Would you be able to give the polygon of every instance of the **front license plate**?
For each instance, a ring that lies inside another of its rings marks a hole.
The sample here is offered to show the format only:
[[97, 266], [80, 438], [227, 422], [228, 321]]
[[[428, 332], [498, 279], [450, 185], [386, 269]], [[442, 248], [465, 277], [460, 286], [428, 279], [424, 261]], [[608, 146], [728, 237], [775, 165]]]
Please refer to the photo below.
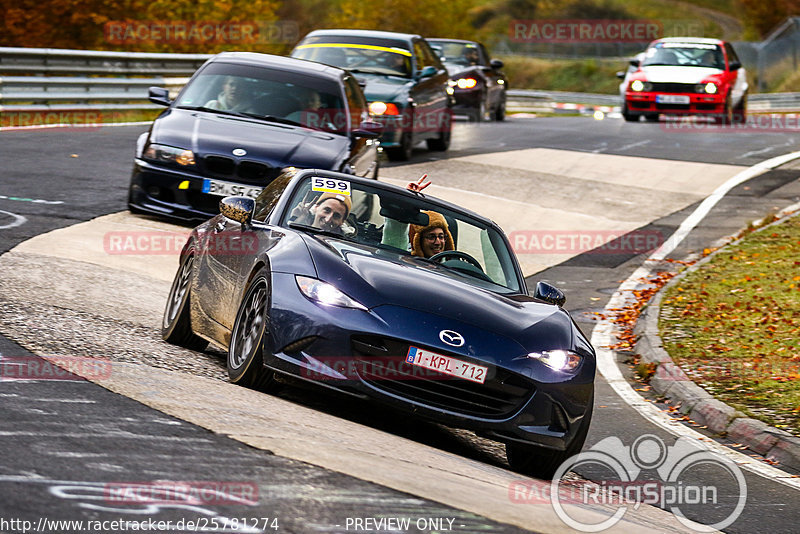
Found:
[[411, 364], [452, 376], [483, 384], [485, 381], [488, 369], [487, 367], [469, 363], [461, 360], [411, 346], [408, 353], [406, 361]]
[[209, 194], [220, 196], [244, 196], [252, 198], [256, 198], [263, 188], [208, 179], [204, 179], [202, 191]]
[[675, 104], [690, 104], [690, 97], [687, 95], [656, 95], [656, 103]]

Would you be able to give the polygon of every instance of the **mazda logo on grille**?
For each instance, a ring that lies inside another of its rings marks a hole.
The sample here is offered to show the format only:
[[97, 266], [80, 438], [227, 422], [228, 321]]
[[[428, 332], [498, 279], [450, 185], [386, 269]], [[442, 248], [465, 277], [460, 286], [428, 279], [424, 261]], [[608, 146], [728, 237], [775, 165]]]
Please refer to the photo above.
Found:
[[450, 330], [442, 330], [439, 334], [440, 340], [445, 343], [452, 346], [458, 347], [462, 346], [465, 342], [463, 336], [457, 332]]
[[241, 148], [237, 148], [232, 150], [232, 154], [236, 156], [245, 156], [247, 153], [245, 149]]

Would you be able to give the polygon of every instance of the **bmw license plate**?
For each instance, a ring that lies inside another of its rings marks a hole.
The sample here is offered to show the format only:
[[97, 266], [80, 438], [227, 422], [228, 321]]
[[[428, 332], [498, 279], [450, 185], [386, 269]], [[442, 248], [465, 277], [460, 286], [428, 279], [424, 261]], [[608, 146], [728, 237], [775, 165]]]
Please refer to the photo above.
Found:
[[687, 95], [656, 95], [656, 103], [673, 104], [690, 104], [690, 97]]
[[257, 187], [214, 180], [204, 178], [202, 192], [219, 196], [244, 196], [252, 198], [256, 198], [262, 190], [262, 187]]
[[488, 369], [487, 367], [469, 363], [461, 360], [411, 346], [405, 362], [428, 369], [437, 371], [444, 374], [483, 384], [485, 381]]

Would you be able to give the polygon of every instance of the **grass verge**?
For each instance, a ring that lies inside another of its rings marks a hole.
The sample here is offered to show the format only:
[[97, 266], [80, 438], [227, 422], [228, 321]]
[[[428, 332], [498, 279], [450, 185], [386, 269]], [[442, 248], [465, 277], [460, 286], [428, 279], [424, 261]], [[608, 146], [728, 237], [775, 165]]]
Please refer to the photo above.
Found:
[[783, 222], [750, 234], [719, 252], [708, 262], [688, 275], [668, 290], [663, 299], [659, 327], [665, 349], [693, 380], [720, 400], [751, 416], [778, 428], [783, 428], [796, 433], [800, 432], [800, 280], [800, 217], [795, 216]]

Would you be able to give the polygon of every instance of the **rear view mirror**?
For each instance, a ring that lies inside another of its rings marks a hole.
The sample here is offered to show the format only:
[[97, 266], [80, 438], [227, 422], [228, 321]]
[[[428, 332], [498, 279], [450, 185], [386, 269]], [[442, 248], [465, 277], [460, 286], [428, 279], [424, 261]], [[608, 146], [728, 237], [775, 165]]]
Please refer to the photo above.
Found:
[[616, 73], [616, 77], [620, 79], [624, 79], [626, 74], [624, 71], [619, 71], [617, 72]]
[[366, 120], [368, 121], [363, 121], [359, 124], [358, 128], [353, 131], [353, 133], [356, 137], [369, 138], [373, 139], [378, 138], [381, 134], [383, 130], [383, 126], [380, 122]]
[[436, 75], [438, 71], [437, 71], [436, 67], [430, 65], [425, 67], [420, 71], [418, 76], [420, 79], [430, 77]]
[[499, 69], [503, 68], [504, 64], [501, 60], [495, 59], [491, 59], [490, 64], [491, 68], [495, 69]]
[[219, 206], [221, 214], [227, 218], [239, 222], [244, 226], [249, 224], [255, 209], [255, 200], [249, 197], [239, 196], [224, 197], [220, 202]]
[[730, 61], [729, 64], [729, 69], [730, 71], [734, 71], [740, 69], [742, 66], [740, 62], [736, 61]]
[[638, 68], [640, 65], [640, 60], [636, 58], [634, 58], [629, 61], [629, 63], [630, 65]]
[[165, 106], [169, 106], [171, 103], [169, 96], [169, 91], [165, 88], [153, 86], [149, 88], [148, 93], [148, 97], [149, 101], [156, 104]]
[[416, 205], [409, 202], [398, 202], [393, 199], [392, 200], [381, 198], [380, 201], [381, 206], [380, 213], [382, 217], [390, 218], [405, 224], [412, 224], [420, 226], [427, 226], [429, 223], [429, 218], [427, 214], [420, 211]]
[[533, 296], [538, 299], [561, 307], [565, 304], [566, 298], [563, 292], [559, 289], [546, 282], [542, 281], [538, 282]]

